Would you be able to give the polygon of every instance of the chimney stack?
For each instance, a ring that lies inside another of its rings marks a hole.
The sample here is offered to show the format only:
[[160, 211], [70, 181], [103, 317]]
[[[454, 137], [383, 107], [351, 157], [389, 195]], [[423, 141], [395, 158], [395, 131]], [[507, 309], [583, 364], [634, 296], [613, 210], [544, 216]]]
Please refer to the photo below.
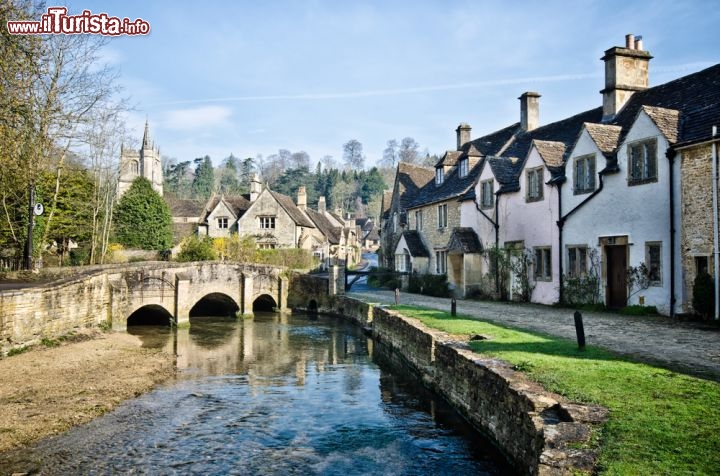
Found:
[[457, 140], [457, 149], [458, 151], [462, 149], [462, 146], [471, 140], [471, 126], [465, 123], [460, 123], [456, 130]]
[[326, 210], [326, 200], [324, 196], [320, 196], [318, 200], [318, 213], [323, 214], [325, 214]]
[[258, 174], [253, 174], [250, 185], [250, 203], [254, 202], [259, 196], [262, 191], [263, 187], [260, 181]]
[[539, 102], [540, 94], [536, 92], [531, 92], [529, 91], [524, 93], [518, 98], [521, 103], [521, 110], [520, 121], [522, 130], [527, 132], [531, 131], [539, 126]]
[[647, 89], [649, 85], [648, 73], [649, 69], [649, 62], [652, 57], [648, 52], [643, 50], [643, 43], [642, 36], [635, 36], [629, 33], [625, 38], [625, 47], [614, 47], [605, 51], [605, 55], [601, 58], [605, 63], [605, 87], [601, 92], [603, 96], [603, 121], [611, 121], [635, 92]]
[[297, 193], [297, 207], [301, 210], [306, 210], [307, 206], [307, 200], [306, 187], [304, 186], [300, 186]]

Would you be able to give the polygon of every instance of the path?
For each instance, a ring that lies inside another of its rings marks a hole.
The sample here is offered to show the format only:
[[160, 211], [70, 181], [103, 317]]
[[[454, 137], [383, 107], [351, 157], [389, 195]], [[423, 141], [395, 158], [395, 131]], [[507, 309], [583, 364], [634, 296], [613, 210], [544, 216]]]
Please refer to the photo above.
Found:
[[[660, 316], [626, 316], [617, 314], [596, 312], [582, 312], [587, 344], [598, 346], [641, 361], [720, 382], [720, 327], [700, 323], [684, 322]], [[468, 300], [457, 300], [457, 313], [509, 326], [576, 340], [573, 310], [530, 304], [504, 303]], [[450, 299], [432, 297], [401, 292], [401, 303], [450, 311]], [[357, 292], [353, 291], [347, 295], [370, 302], [383, 303], [394, 303], [394, 291], [378, 290]]]

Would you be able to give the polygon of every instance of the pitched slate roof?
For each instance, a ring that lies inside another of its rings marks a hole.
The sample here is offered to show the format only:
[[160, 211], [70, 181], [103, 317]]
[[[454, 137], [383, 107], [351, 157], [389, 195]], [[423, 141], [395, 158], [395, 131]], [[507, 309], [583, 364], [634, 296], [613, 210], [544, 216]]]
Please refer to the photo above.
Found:
[[713, 125], [717, 125], [720, 114], [720, 63], [703, 70], [633, 94], [611, 123], [620, 126], [624, 129], [620, 139], [621, 143], [636, 118], [640, 108], [644, 106], [649, 106], [679, 111], [680, 121], [677, 144], [685, 144], [705, 140], [710, 138]]
[[250, 202], [242, 196], [220, 196], [214, 195], [207, 203], [200, 217], [200, 223], [207, 223], [207, 218], [219, 204], [222, 200], [224, 202], [236, 219], [237, 218], [241, 217], [250, 206]]
[[507, 157], [488, 157], [487, 160], [491, 168], [493, 175], [499, 186], [496, 193], [505, 193], [519, 191], [520, 187], [518, 177], [524, 163], [515, 157], [511, 158]]
[[481, 253], [483, 249], [480, 239], [474, 230], [469, 227], [459, 227], [454, 228], [449, 240], [447, 247], [449, 252], [458, 251], [464, 254], [473, 253]]
[[584, 127], [601, 152], [607, 157], [611, 157], [616, 149], [621, 132], [621, 128], [618, 126], [606, 124], [585, 123]]
[[315, 227], [308, 217], [297, 207], [292, 198], [274, 191], [268, 189], [268, 191], [282, 207], [296, 224], [296, 225], [306, 227], [313, 228]]
[[206, 201], [202, 200], [188, 199], [181, 199], [166, 197], [165, 198], [173, 217], [202, 217], [205, 207]]
[[430, 257], [430, 253], [424, 244], [418, 231], [416, 230], [409, 230], [402, 233], [402, 237], [406, 240], [405, 241], [408, 247], [408, 251], [412, 257]]
[[542, 159], [548, 167], [560, 167], [564, 165], [564, 160], [563, 160], [566, 147], [563, 143], [554, 141], [534, 140], [531, 142], [536, 148]]
[[644, 105], [641, 109], [648, 115], [671, 144], [677, 143], [680, 121], [680, 113], [676, 110], [657, 107], [648, 106]]
[[476, 151], [483, 156], [496, 155], [505, 148], [508, 143], [520, 130], [520, 124], [519, 122], [499, 130], [467, 142], [461, 149], [472, 156]]
[[326, 216], [312, 209], [307, 208], [305, 211], [306, 215], [311, 219], [315, 226], [327, 239], [330, 244], [339, 244], [342, 230], [342, 228], [334, 226], [326, 217]]
[[413, 202], [420, 189], [427, 184], [433, 181], [435, 174], [435, 170], [431, 168], [403, 162], [399, 162], [396, 179], [399, 183], [401, 187], [399, 201], [400, 208], [403, 210], [407, 209], [409, 204]]
[[479, 161], [471, 170], [469, 170], [466, 176], [461, 178], [459, 175], [458, 167], [453, 168], [448, 175], [445, 176], [443, 183], [438, 187], [433, 180], [427, 183], [418, 193], [414, 201], [408, 204], [408, 208], [413, 208], [455, 198], [459, 198], [466, 194], [473, 186], [482, 169], [483, 161]]
[[392, 191], [387, 190], [383, 192], [381, 207], [382, 205], [381, 216], [383, 219], [387, 219], [390, 209], [392, 197]]

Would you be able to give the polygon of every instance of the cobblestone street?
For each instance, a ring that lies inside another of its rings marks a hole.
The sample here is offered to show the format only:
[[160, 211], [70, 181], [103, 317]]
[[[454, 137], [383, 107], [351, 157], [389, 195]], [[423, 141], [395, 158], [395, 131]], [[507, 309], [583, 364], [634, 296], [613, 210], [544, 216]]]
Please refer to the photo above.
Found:
[[[679, 321], [660, 316], [628, 316], [610, 313], [592, 312], [582, 312], [587, 345], [595, 345], [641, 361], [720, 382], [720, 327], [701, 323]], [[505, 325], [575, 340], [576, 336], [572, 309], [565, 309], [529, 304], [515, 304], [481, 301], [457, 300], [457, 313]], [[450, 311], [450, 298], [438, 298], [415, 294], [401, 293], [400, 303]], [[349, 292], [349, 296], [373, 303], [394, 303], [394, 292], [383, 290]]]

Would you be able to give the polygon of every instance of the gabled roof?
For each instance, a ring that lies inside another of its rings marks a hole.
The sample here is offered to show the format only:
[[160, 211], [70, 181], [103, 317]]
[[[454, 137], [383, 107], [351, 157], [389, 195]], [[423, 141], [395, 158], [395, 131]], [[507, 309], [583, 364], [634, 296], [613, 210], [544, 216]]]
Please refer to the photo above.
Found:
[[381, 218], [387, 219], [390, 210], [392, 197], [392, 191], [385, 190], [383, 193], [381, 205], [382, 207], [381, 214]]
[[516, 123], [502, 129], [472, 140], [465, 144], [462, 148], [469, 155], [474, 155], [476, 150], [482, 156], [496, 155], [505, 148], [507, 144], [520, 130], [520, 123]]
[[658, 128], [671, 144], [676, 143], [678, 138], [680, 121], [680, 113], [676, 110], [644, 105], [641, 109], [643, 111], [648, 115]]
[[403, 232], [402, 237], [404, 238], [408, 248], [410, 255], [414, 257], [430, 257], [430, 253], [424, 244], [418, 231], [416, 230], [410, 230]]
[[435, 169], [405, 162], [399, 162], [396, 179], [400, 187], [399, 194], [399, 205], [402, 210], [407, 209], [409, 204], [415, 200], [417, 194], [423, 186], [433, 181], [435, 174]]
[[469, 227], [459, 227], [454, 228], [447, 245], [448, 252], [459, 252], [464, 254], [475, 253], [481, 253], [483, 249], [480, 239], [474, 230]]
[[520, 187], [518, 177], [524, 163], [515, 157], [511, 158], [505, 157], [488, 157], [487, 161], [491, 168], [494, 177], [497, 181], [499, 185], [498, 189], [495, 193], [505, 193], [519, 191]]
[[467, 174], [465, 177], [460, 177], [459, 172], [457, 167], [453, 168], [445, 177], [442, 185], [437, 186], [434, 181], [428, 182], [418, 193], [414, 201], [409, 204], [407, 208], [413, 208], [438, 202], [453, 199], [459, 199], [465, 195], [473, 186], [483, 167], [483, 161], [479, 160], [475, 165]]
[[299, 226], [314, 228], [312, 221], [297, 207], [292, 198], [274, 191], [267, 189], [267, 190], [288, 214], [295, 223]]
[[305, 212], [315, 225], [315, 226], [327, 239], [330, 244], [339, 244], [342, 228], [334, 226], [326, 217], [326, 216], [314, 210], [307, 208]]
[[241, 217], [250, 206], [250, 202], [242, 196], [220, 196], [214, 195], [207, 203], [201, 216], [200, 221], [202, 223], [207, 223], [207, 218], [217, 207], [222, 202], [225, 204], [232, 214], [235, 219]]
[[607, 157], [611, 157], [617, 147], [621, 131], [620, 126], [605, 124], [585, 123], [584, 127], [600, 151]]
[[444, 154], [440, 159], [435, 165], [435, 168], [442, 166], [454, 166], [463, 152], [455, 150], [447, 150]]
[[621, 126], [623, 130], [620, 140], [621, 143], [635, 119], [641, 107], [650, 106], [678, 111], [681, 118], [679, 128], [677, 143], [684, 144], [702, 141], [710, 138], [713, 125], [717, 125], [720, 114], [720, 63], [701, 71], [633, 94], [625, 105], [610, 123]]
[[201, 217], [205, 209], [206, 200], [184, 199], [165, 197], [165, 199], [169, 207], [173, 217]]
[[564, 161], [563, 159], [566, 147], [562, 142], [538, 140], [533, 140], [532, 143], [536, 148], [543, 162], [549, 167], [560, 167], [564, 165]]

